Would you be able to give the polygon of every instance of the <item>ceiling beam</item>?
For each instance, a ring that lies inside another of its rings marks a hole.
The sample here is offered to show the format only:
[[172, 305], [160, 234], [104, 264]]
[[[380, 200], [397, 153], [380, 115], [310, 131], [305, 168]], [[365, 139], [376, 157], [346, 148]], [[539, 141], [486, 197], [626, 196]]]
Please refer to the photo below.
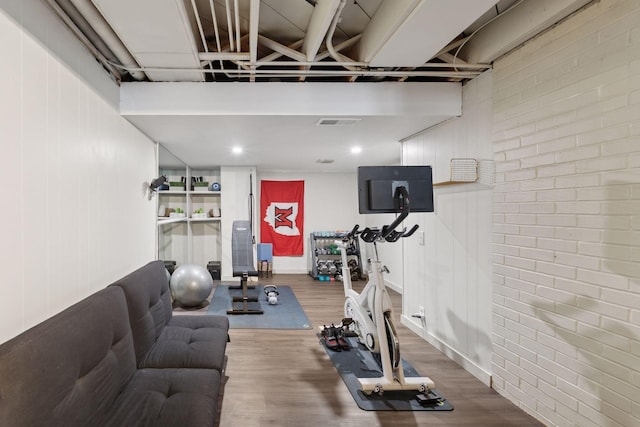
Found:
[[306, 61], [306, 56], [303, 54], [295, 50], [281, 44], [273, 40], [261, 35], [258, 36], [260, 44], [272, 50], [290, 58], [299, 61]]
[[221, 115], [232, 116], [265, 115], [278, 116], [328, 115], [333, 116], [363, 115], [382, 116], [461, 115], [461, 85], [457, 83], [440, 83], [406, 82], [400, 85], [392, 82], [362, 83], [357, 84], [333, 83], [296, 84], [271, 82], [257, 84], [237, 82], [233, 84], [215, 83], [159, 83], [138, 82], [122, 84], [120, 90], [120, 112], [123, 116], [134, 115]]
[[260, 0], [251, 0], [250, 7], [250, 17], [249, 22], [250, 26], [249, 33], [249, 49], [251, 65], [255, 65], [257, 58], [258, 35], [259, 21], [259, 16]]

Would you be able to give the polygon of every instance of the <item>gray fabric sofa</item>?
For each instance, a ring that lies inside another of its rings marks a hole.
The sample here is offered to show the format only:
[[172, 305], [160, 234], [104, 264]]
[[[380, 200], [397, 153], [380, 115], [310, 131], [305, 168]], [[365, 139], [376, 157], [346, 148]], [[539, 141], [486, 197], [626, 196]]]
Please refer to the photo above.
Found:
[[181, 315], [173, 316], [171, 294], [163, 261], [153, 261], [110, 285], [122, 288], [126, 296], [138, 368], [206, 368], [223, 370], [226, 343], [228, 338], [229, 321], [226, 316]]
[[[166, 306], [166, 291], [159, 299], [149, 293], [147, 320], [131, 319], [129, 315], [137, 304], [127, 300], [126, 288], [133, 288], [133, 280], [139, 280], [135, 293], [141, 300], [145, 283], [147, 293], [157, 278], [162, 289], [168, 288], [166, 273], [156, 278], [157, 263], [150, 263], [111, 286], [99, 291], [8, 341], [0, 345], [0, 426], [215, 426], [223, 373], [222, 369], [228, 334], [228, 318], [211, 316], [170, 316], [170, 303]], [[153, 319], [153, 333], [143, 328], [149, 318]], [[141, 329], [135, 333], [132, 325]], [[154, 317], [159, 311], [165, 314]]]

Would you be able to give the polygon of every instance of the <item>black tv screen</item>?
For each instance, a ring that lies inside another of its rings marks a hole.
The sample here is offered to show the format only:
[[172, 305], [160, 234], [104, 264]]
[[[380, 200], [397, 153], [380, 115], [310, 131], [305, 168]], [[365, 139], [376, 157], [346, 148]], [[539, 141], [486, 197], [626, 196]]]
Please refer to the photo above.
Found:
[[398, 213], [398, 207], [395, 199], [396, 189], [402, 185], [408, 193], [410, 204], [410, 212], [434, 212], [433, 193], [432, 170], [430, 166], [362, 166], [357, 168], [359, 209], [360, 214], [387, 213]]

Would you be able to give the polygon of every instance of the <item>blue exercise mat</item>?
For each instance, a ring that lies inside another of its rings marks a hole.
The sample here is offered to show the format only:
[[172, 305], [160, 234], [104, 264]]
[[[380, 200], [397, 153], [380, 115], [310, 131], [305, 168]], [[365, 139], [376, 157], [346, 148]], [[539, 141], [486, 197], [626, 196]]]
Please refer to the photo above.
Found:
[[[328, 348], [324, 343], [323, 338], [319, 335], [323, 346], [358, 406], [363, 410], [376, 411], [451, 411], [454, 407], [436, 390], [431, 390], [429, 397], [435, 400], [429, 404], [420, 404], [416, 398], [419, 392], [415, 391], [385, 391], [382, 395], [376, 394], [366, 395], [359, 387], [358, 378], [374, 378], [382, 376], [382, 371], [378, 362], [373, 354], [362, 345], [358, 343], [357, 338], [347, 337], [349, 345], [349, 350], [343, 351], [335, 351]], [[420, 377], [418, 373], [406, 360], [402, 359], [405, 377]]]
[[263, 310], [263, 314], [227, 314], [227, 310], [232, 309], [232, 296], [242, 296], [242, 290], [230, 288], [230, 286], [223, 284], [218, 284], [215, 290], [206, 314], [219, 315], [224, 315], [229, 318], [230, 328], [267, 329], [313, 329], [311, 324], [290, 286], [277, 286], [278, 296], [278, 303], [274, 305], [269, 304], [264, 293], [264, 286], [258, 285], [248, 291], [249, 296], [258, 296], [258, 302], [250, 303], [250, 307]]

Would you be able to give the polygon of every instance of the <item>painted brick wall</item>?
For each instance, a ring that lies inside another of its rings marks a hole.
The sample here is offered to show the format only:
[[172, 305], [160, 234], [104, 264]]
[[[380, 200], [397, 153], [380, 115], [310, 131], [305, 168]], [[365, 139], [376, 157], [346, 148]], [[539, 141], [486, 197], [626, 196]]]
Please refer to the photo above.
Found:
[[494, 388], [548, 425], [611, 426], [640, 426], [640, 1], [604, 0], [595, 3], [494, 63], [494, 149], [497, 172], [493, 206], [494, 271], [493, 300], [493, 360]]

